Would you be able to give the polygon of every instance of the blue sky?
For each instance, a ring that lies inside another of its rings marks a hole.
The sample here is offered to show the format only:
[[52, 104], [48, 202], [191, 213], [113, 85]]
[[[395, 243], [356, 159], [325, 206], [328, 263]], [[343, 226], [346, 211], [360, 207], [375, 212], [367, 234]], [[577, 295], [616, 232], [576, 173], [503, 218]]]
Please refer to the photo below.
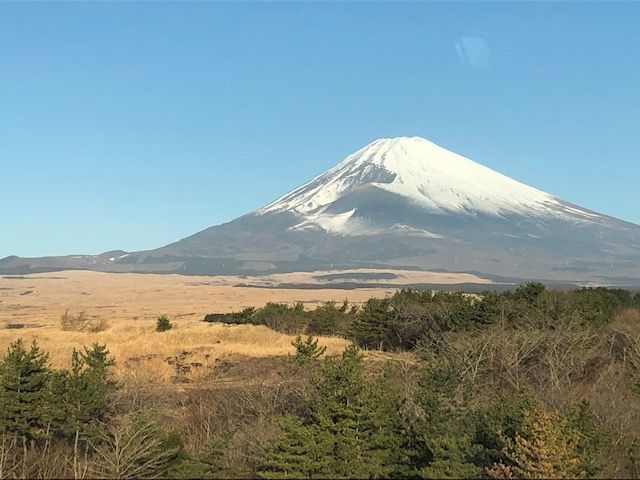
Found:
[[0, 257], [100, 252], [112, 249], [136, 250], [157, 247], [258, 208], [340, 161], [344, 156], [379, 137], [419, 135], [524, 182], [591, 209], [640, 224], [640, 28], [640, 3], [432, 3], [364, 2], [342, 3], [146, 3], [4, 3], [0, 5]]

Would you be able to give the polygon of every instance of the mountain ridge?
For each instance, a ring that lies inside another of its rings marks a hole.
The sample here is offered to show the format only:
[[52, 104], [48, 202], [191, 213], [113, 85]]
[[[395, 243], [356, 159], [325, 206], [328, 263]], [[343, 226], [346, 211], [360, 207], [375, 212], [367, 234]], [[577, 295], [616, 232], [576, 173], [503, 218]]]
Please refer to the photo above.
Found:
[[114, 255], [51, 257], [36, 259], [11, 258], [0, 260], [0, 273], [51, 269], [80, 268], [104, 271], [211, 274], [251, 274], [334, 268], [406, 268], [478, 273], [499, 277], [563, 281], [616, 283], [618, 279], [640, 283], [640, 226], [589, 210], [510, 178], [420, 137], [399, 137], [376, 140], [350, 155], [333, 167], [268, 204], [230, 222], [211, 227], [158, 249]]

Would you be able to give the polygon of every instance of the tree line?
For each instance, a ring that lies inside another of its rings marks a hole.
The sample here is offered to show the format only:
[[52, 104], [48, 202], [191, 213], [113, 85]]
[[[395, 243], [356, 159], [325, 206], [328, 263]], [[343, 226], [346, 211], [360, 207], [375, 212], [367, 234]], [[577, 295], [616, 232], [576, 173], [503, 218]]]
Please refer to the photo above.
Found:
[[262, 308], [249, 307], [239, 312], [207, 314], [203, 319], [207, 322], [264, 325], [281, 333], [296, 334], [340, 336], [351, 340], [361, 348], [396, 352], [414, 349], [424, 337], [435, 332], [464, 331], [497, 325], [509, 329], [521, 328], [526, 325], [553, 328], [553, 324], [569, 321], [591, 328], [605, 325], [624, 309], [640, 308], [640, 294], [621, 289], [583, 288], [570, 291], [549, 290], [541, 283], [531, 282], [522, 285], [514, 290], [501, 293], [486, 291], [475, 296], [461, 292], [419, 291], [405, 288], [386, 298], [371, 298], [362, 305], [351, 304], [346, 300], [341, 304], [326, 302], [311, 310], [306, 310], [303, 304], [268, 303]]

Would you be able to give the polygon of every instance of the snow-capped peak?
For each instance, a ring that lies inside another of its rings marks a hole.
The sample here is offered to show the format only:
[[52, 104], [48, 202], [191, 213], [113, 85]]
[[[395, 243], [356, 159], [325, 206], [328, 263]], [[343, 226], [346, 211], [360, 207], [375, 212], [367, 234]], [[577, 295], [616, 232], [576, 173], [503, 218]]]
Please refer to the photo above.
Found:
[[[303, 218], [303, 225], [315, 224], [326, 230], [343, 231], [350, 225], [352, 214], [335, 216], [326, 211], [329, 206], [342, 197], [364, 187], [374, 187], [401, 196], [432, 214], [494, 215], [521, 214], [536, 216], [551, 214], [556, 215], [566, 209], [560, 200], [551, 195], [521, 183], [462, 156], [447, 150], [421, 137], [399, 137], [378, 139], [347, 157], [336, 166], [256, 212], [262, 214], [273, 212], [291, 212]], [[590, 213], [580, 210], [577, 215], [587, 218]]]
[[421, 137], [399, 137], [388, 139], [378, 139], [346, 158], [333, 168], [261, 209], [259, 213], [287, 210], [303, 214], [314, 212], [331, 203], [355, 188], [370, 184], [388, 191], [405, 197], [433, 212], [446, 212], [499, 214], [525, 211], [529, 213], [542, 212], [547, 206], [558, 203], [553, 196], [518, 182], [457, 154], [449, 151]]

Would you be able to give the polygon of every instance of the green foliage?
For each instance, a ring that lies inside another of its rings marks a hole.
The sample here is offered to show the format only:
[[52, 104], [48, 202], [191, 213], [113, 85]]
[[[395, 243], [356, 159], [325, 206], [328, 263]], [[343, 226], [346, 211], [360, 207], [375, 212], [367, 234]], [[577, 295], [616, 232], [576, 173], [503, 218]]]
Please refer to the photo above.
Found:
[[205, 315], [204, 320], [205, 322], [214, 323], [239, 324], [248, 324], [253, 323], [251, 320], [256, 309], [253, 307], [248, 307], [239, 312], [223, 313], [213, 313]]
[[302, 418], [287, 416], [280, 421], [280, 426], [282, 430], [282, 435], [271, 447], [258, 467], [258, 473], [261, 478], [335, 478], [334, 460], [332, 456], [335, 449], [335, 442], [333, 436], [315, 424], [306, 424]]
[[326, 302], [308, 313], [309, 320], [306, 330], [308, 334], [317, 335], [328, 335], [345, 334], [346, 326], [346, 321], [349, 317], [346, 313], [348, 309], [348, 302], [346, 301], [339, 307], [336, 306], [336, 302]]
[[0, 433], [13, 435], [22, 442], [24, 454], [27, 445], [39, 441], [49, 442], [53, 437], [72, 439], [74, 448], [74, 469], [77, 465], [80, 439], [97, 435], [99, 422], [107, 418], [112, 393], [116, 386], [110, 378], [109, 369], [114, 363], [108, 357], [108, 352], [104, 346], [95, 344], [89, 349], [85, 348], [81, 352], [73, 350], [70, 369], [52, 370], [47, 366], [47, 356], [34, 342], [28, 351], [19, 340], [12, 344], [6, 355], [0, 362]]
[[360, 313], [350, 327], [349, 333], [351, 338], [360, 346], [364, 348], [370, 348], [382, 350], [391, 349], [392, 345], [395, 321], [391, 311], [391, 301], [387, 299], [370, 298], [364, 305]]
[[67, 370], [60, 370], [53, 373], [46, 397], [47, 410], [45, 416], [52, 427], [66, 435], [80, 434], [85, 435], [95, 435], [98, 423], [106, 419], [111, 395], [117, 386], [109, 374], [109, 368], [114, 365], [113, 360], [108, 358], [109, 353], [105, 346], [96, 343], [89, 349], [85, 347], [83, 352], [74, 350], [71, 359], [71, 368]]
[[308, 414], [303, 418], [285, 418], [282, 422], [283, 433], [264, 458], [259, 469], [261, 475], [270, 478], [307, 478], [311, 477], [350, 478], [371, 478], [388, 477], [400, 469], [409, 454], [402, 451], [401, 422], [399, 415], [401, 404], [399, 397], [384, 378], [373, 381], [365, 379], [362, 356], [356, 347], [350, 346], [344, 352], [341, 359], [327, 359], [313, 382], [317, 393], [310, 398], [307, 408]]
[[388, 351], [409, 350], [414, 348], [423, 336], [431, 332], [442, 332], [452, 330], [467, 329], [494, 322], [499, 312], [498, 296], [494, 294], [487, 294], [485, 299], [477, 299], [459, 292], [452, 293], [446, 292], [417, 291], [405, 289], [386, 299], [369, 299], [349, 327], [349, 336], [361, 347]]
[[438, 479], [478, 478], [481, 472], [480, 468], [472, 463], [469, 459], [472, 450], [471, 450], [467, 437], [458, 437], [454, 435], [438, 435], [428, 439], [428, 444], [434, 458], [434, 460], [420, 470], [421, 478]]
[[612, 319], [617, 311], [619, 311], [624, 305], [621, 301], [622, 295], [615, 293], [604, 288], [595, 288], [589, 289], [585, 288], [572, 293], [573, 299], [573, 307], [581, 316], [584, 320], [584, 323], [597, 326], [603, 325]]
[[525, 391], [501, 396], [486, 409], [476, 413], [476, 417], [472, 442], [480, 447], [473, 461], [480, 466], [489, 466], [495, 463], [509, 464], [504, 452], [508, 439], [514, 439], [517, 434], [526, 430], [526, 420], [528, 412], [534, 411], [538, 403], [531, 393]]
[[576, 432], [578, 436], [577, 451], [581, 460], [580, 471], [585, 471], [589, 477], [593, 477], [601, 470], [602, 466], [597, 462], [598, 454], [606, 445], [608, 441], [608, 436], [604, 431], [592, 410], [590, 405], [587, 401], [583, 400], [574, 405], [567, 417], [567, 426], [569, 431]]
[[468, 421], [468, 411], [464, 399], [459, 397], [460, 377], [456, 362], [444, 361], [426, 368], [420, 380], [416, 400], [417, 404], [424, 410], [424, 416], [419, 423], [418, 431], [424, 442], [424, 447], [428, 453], [422, 457], [431, 459], [419, 469], [422, 478], [477, 478], [481, 470], [473, 461], [476, 450], [472, 442], [472, 429]]
[[264, 325], [276, 331], [290, 334], [304, 332], [308, 321], [305, 315], [303, 303], [298, 302], [291, 306], [285, 303], [280, 303], [268, 302], [264, 307], [250, 311], [250, 316], [246, 316], [247, 322], [256, 325]]
[[228, 446], [229, 436], [211, 437], [195, 454], [191, 455], [181, 452], [179, 457], [168, 471], [168, 476], [172, 478], [182, 478], [186, 479], [197, 478], [207, 479], [216, 478], [225, 478], [229, 477], [224, 470], [223, 461], [223, 457]]
[[205, 316], [204, 321], [211, 322], [218, 322], [232, 324], [243, 324], [264, 325], [276, 331], [289, 334], [328, 335], [345, 335], [348, 325], [357, 312], [357, 307], [353, 306], [349, 310], [349, 304], [346, 300], [339, 308], [335, 302], [326, 302], [318, 306], [313, 310], [305, 310], [304, 306], [300, 301], [290, 306], [289, 304], [268, 302], [263, 308], [246, 308], [240, 312], [226, 313], [212, 313]]
[[169, 319], [166, 315], [161, 315], [163, 316], [158, 317], [156, 324], [156, 332], [164, 332], [169, 330], [173, 328], [173, 326]]
[[318, 358], [326, 352], [326, 346], [318, 347], [318, 339], [314, 339], [312, 336], [308, 336], [306, 340], [302, 340], [301, 336], [297, 336], [295, 340], [291, 344], [296, 348], [295, 360], [300, 366]]
[[514, 296], [517, 300], [522, 300], [530, 304], [534, 304], [541, 296], [546, 290], [546, 286], [542, 283], [536, 282], [529, 282], [519, 286], [515, 291]]
[[48, 365], [48, 355], [41, 351], [35, 341], [28, 350], [20, 338], [10, 346], [5, 356], [0, 362], [0, 429], [15, 433], [27, 439], [34, 439], [42, 436], [46, 428], [44, 416], [46, 406], [45, 401], [47, 388], [52, 373]]

